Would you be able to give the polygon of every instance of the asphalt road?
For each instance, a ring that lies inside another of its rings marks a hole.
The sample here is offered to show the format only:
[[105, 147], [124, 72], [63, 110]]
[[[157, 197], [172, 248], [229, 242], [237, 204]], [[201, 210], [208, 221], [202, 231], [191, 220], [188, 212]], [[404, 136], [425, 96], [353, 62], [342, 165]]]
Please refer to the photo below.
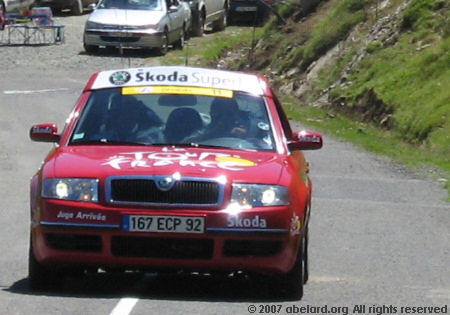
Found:
[[[137, 314], [250, 314], [253, 310], [258, 314], [325, 314], [357, 314], [405, 314], [420, 310], [406, 307], [436, 307], [436, 309], [423, 309], [429, 314], [437, 314], [450, 308], [450, 205], [443, 201], [447, 193], [436, 183], [419, 173], [411, 172], [384, 159], [356, 149], [350, 144], [339, 142], [330, 135], [324, 135], [325, 144], [323, 150], [305, 153], [311, 165], [311, 176], [314, 182], [313, 210], [310, 231], [310, 281], [306, 286], [303, 300], [298, 302], [272, 300], [264, 285], [237, 278], [217, 278], [194, 276], [115, 275], [111, 276], [91, 275], [81, 279], [68, 279], [63, 291], [50, 294], [30, 292], [27, 287], [27, 272], [29, 220], [29, 179], [39, 166], [51, 144], [34, 143], [27, 137], [31, 124], [43, 122], [55, 122], [62, 126], [90, 74], [101, 69], [157, 63], [157, 59], [150, 56], [132, 55], [125, 59], [113, 53], [95, 57], [84, 55], [81, 43], [82, 23], [86, 16], [78, 17], [61, 17], [60, 21], [66, 25], [66, 43], [60, 46], [40, 47], [0, 47], [0, 201], [0, 265], [0, 314], [78, 314], [82, 315]], [[295, 129], [301, 128], [294, 122]]]

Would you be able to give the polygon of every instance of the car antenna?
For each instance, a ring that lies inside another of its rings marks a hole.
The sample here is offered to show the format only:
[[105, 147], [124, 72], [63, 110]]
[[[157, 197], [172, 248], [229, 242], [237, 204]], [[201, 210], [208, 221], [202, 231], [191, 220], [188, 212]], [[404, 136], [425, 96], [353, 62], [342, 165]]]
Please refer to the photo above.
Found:
[[189, 54], [189, 42], [187, 42], [185, 46], [186, 47], [185, 58], [185, 66], [188, 66]]
[[[253, 60], [253, 56], [255, 45], [255, 40], [256, 26], [258, 18], [257, 13], [258, 15], [258, 11], [257, 11], [254, 18], [252, 30], [252, 37], [251, 46], [249, 50], [249, 52], [247, 64], [247, 68], [249, 68]], [[257, 0], [255, 1], [261, 4], [265, 7], [267, 8], [275, 14], [278, 20], [280, 20], [284, 25], [288, 23], [287, 22], [279, 13], [277, 9], [267, 3], [263, 0]], [[284, 4], [282, 1], [280, 2]]]

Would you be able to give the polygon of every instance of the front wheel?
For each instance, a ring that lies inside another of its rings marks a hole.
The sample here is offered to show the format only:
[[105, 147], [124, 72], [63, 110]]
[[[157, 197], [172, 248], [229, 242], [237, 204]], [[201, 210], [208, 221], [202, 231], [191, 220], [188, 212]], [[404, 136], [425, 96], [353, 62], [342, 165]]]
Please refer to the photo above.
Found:
[[62, 273], [45, 266], [41, 265], [36, 259], [34, 253], [31, 240], [30, 241], [29, 255], [28, 266], [28, 276], [29, 286], [31, 290], [37, 291], [42, 290], [46, 291], [50, 290], [54, 290], [62, 288], [64, 278]]
[[83, 9], [82, 0], [75, 0], [72, 6], [71, 10], [73, 15], [77, 15], [78, 16], [82, 14], [83, 13]]
[[204, 29], [205, 19], [203, 13], [204, 12], [199, 12], [199, 15], [198, 20], [193, 23], [192, 31], [192, 35], [196, 37], [202, 37], [204, 34]]
[[84, 44], [84, 48], [87, 54], [95, 54], [98, 50], [99, 47], [97, 46]]
[[167, 54], [168, 50], [168, 44], [169, 46], [168, 39], [168, 31], [169, 30], [165, 29], [163, 34], [161, 38], [161, 43], [160, 47], [157, 48], [156, 51], [159, 56], [163, 56]]
[[303, 235], [300, 243], [296, 260], [293, 267], [291, 271], [286, 274], [279, 276], [274, 277], [270, 288], [273, 295], [278, 297], [285, 298], [291, 300], [301, 300], [303, 293], [303, 286], [305, 282], [305, 273], [307, 238]]
[[176, 41], [174, 46], [178, 49], [181, 50], [184, 48], [186, 41], [186, 35], [185, 26], [183, 26], [180, 32], [180, 37], [178, 41], [177, 42]]
[[225, 7], [222, 13], [220, 18], [214, 23], [213, 31], [222, 31], [226, 29], [227, 25], [227, 11], [226, 7]]

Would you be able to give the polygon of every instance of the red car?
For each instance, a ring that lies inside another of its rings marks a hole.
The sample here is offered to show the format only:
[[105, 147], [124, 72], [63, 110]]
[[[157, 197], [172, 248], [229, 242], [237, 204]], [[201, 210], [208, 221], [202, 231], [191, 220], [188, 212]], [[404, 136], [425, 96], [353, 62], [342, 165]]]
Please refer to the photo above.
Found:
[[36, 290], [59, 288], [65, 276], [83, 275], [86, 270], [163, 271], [222, 272], [236, 272], [260, 275], [269, 280], [274, 291], [290, 298], [301, 299], [308, 276], [307, 253], [312, 184], [308, 176], [309, 168], [302, 151], [322, 148], [322, 136], [316, 132], [301, 131], [293, 132], [281, 105], [265, 78], [257, 75], [220, 70], [185, 67], [146, 67], [98, 72], [91, 77], [69, 117], [62, 133], [58, 133], [57, 126], [50, 123], [35, 125], [30, 130], [31, 140], [56, 143], [37, 173], [31, 178], [31, 236], [29, 256], [29, 285]]

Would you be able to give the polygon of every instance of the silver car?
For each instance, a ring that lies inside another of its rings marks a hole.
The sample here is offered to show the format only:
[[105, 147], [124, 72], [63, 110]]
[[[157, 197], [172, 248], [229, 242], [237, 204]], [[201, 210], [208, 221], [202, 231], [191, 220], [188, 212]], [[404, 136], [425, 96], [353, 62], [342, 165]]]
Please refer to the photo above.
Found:
[[98, 1], [96, 0], [36, 0], [39, 6], [50, 7], [52, 8], [53, 12], [58, 11], [66, 10], [69, 9], [73, 15], [82, 15], [84, 12], [84, 8], [87, 8], [90, 4], [94, 4]]
[[190, 27], [191, 19], [191, 12], [188, 4], [177, 0], [101, 0], [88, 18], [85, 27], [83, 40], [85, 49], [87, 53], [95, 53], [100, 46], [126, 48], [155, 48], [159, 55], [166, 55], [169, 45], [173, 45], [178, 48], [182, 49], [184, 45]]

